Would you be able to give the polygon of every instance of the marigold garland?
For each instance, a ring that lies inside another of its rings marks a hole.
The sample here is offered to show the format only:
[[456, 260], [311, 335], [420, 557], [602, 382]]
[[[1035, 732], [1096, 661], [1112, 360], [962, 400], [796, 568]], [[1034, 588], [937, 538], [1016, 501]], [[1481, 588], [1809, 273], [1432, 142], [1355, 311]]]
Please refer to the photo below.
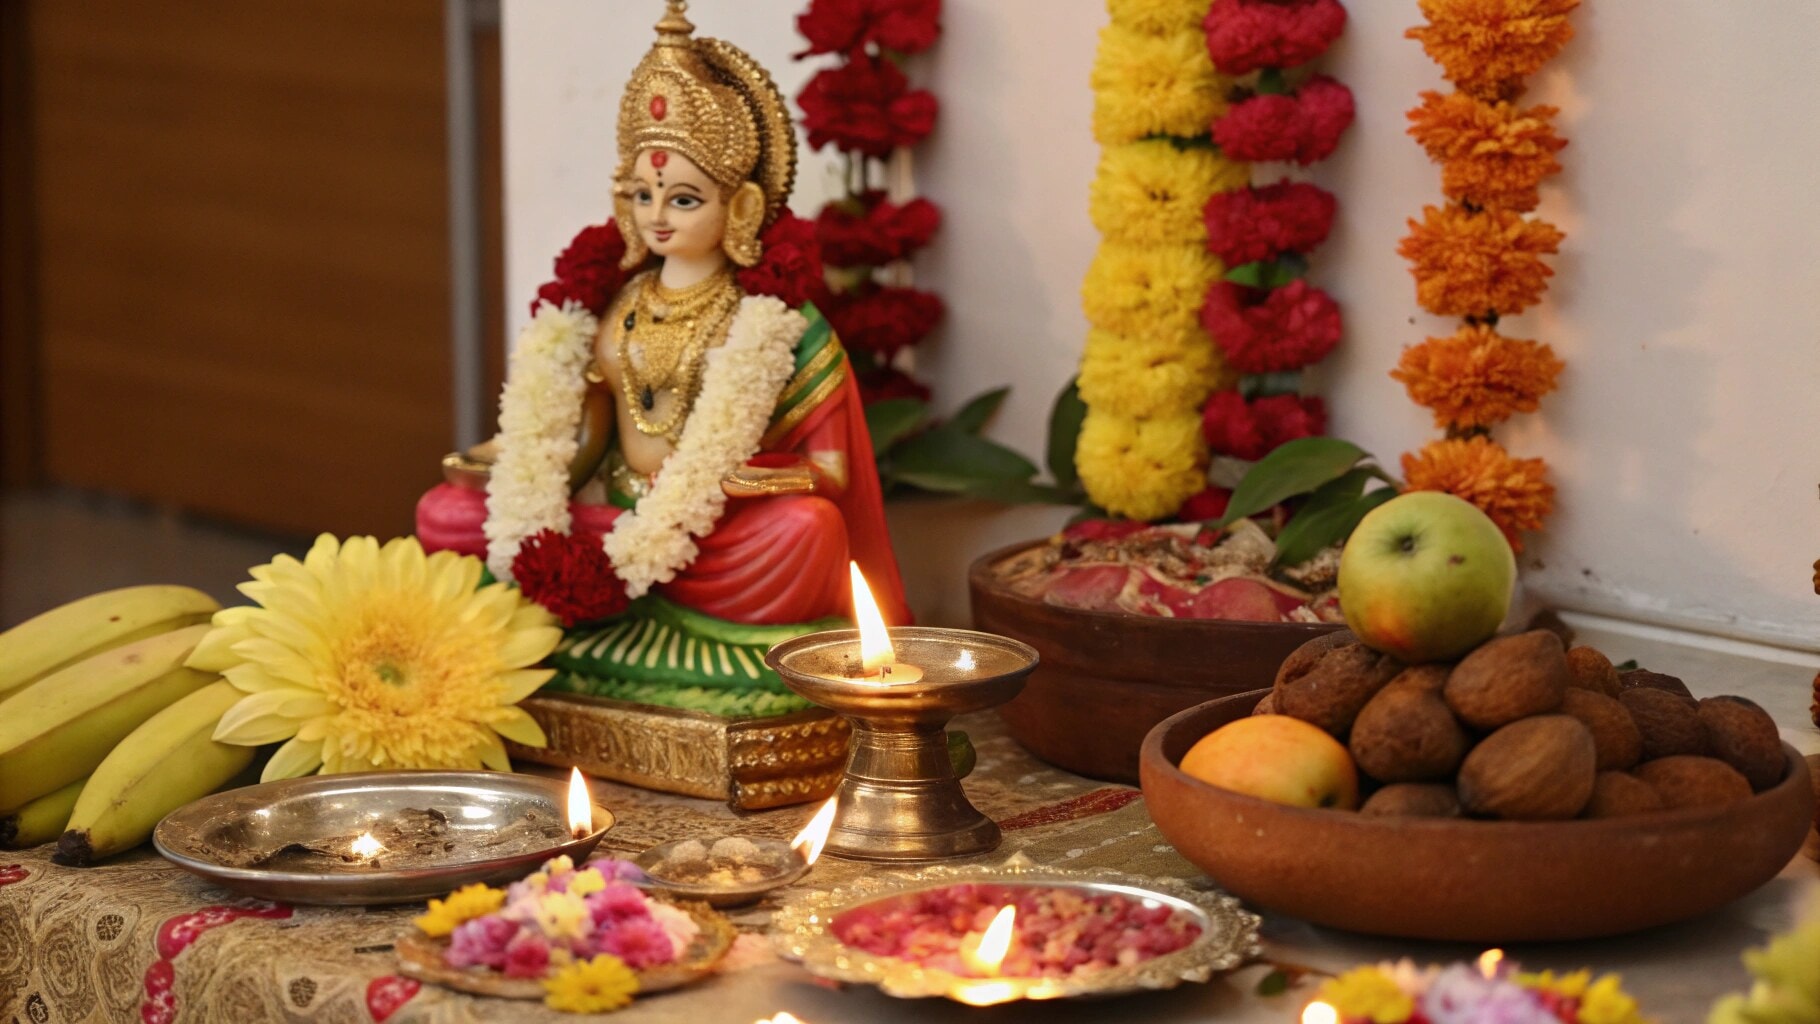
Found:
[[1451, 337], [1432, 337], [1419, 345], [1407, 347], [1391, 377], [1404, 384], [1412, 400], [1434, 412], [1436, 426], [1455, 433], [1483, 430], [1519, 412], [1535, 412], [1542, 396], [1553, 390], [1564, 365], [1549, 346], [1535, 341], [1505, 338], [1485, 324], [1466, 324]]
[[1417, 300], [1425, 309], [1438, 316], [1482, 317], [1518, 313], [1539, 301], [1554, 271], [1540, 257], [1556, 253], [1564, 234], [1550, 223], [1526, 218], [1514, 210], [1491, 209], [1476, 211], [1452, 204], [1445, 207], [1425, 206], [1422, 221], [1408, 220], [1410, 231], [1397, 250], [1409, 262], [1417, 283]]
[[1448, 79], [1467, 92], [1490, 98], [1510, 98], [1521, 91], [1523, 80], [1556, 55], [1574, 35], [1567, 18], [1580, 0], [1420, 0], [1419, 7], [1429, 24], [1408, 29], [1405, 36], [1418, 41]]
[[1106, 0], [1111, 22], [1144, 34], [1160, 35], [1196, 29], [1205, 17], [1212, 0]]
[[1211, 148], [1180, 146], [1166, 140], [1153, 140], [1106, 148], [1089, 191], [1089, 212], [1094, 225], [1107, 241], [1141, 244], [1200, 245], [1207, 240], [1207, 226], [1203, 210], [1209, 195], [1245, 186], [1250, 178], [1247, 166], [1227, 161]]
[[1437, 490], [1451, 493], [1478, 506], [1496, 523], [1517, 552], [1523, 549], [1520, 532], [1538, 530], [1553, 507], [1554, 488], [1546, 479], [1546, 465], [1543, 459], [1515, 459], [1500, 445], [1486, 436], [1440, 439], [1430, 442], [1419, 453], [1402, 455], [1401, 462], [1407, 490]]
[[1083, 400], [1092, 408], [1127, 417], [1148, 417], [1193, 406], [1220, 382], [1221, 363], [1209, 339], [1197, 330], [1192, 337], [1126, 337], [1098, 329], [1089, 329], [1077, 383]]
[[1206, 134], [1209, 123], [1224, 110], [1224, 87], [1207, 56], [1202, 34], [1190, 28], [1159, 34], [1146, 33], [1114, 22], [1103, 30], [1090, 81], [1097, 98], [1092, 116], [1095, 139], [1106, 147], [1156, 136], [1190, 138]]
[[1562, 169], [1554, 155], [1568, 143], [1555, 134], [1551, 119], [1559, 110], [1550, 106], [1519, 108], [1508, 102], [1489, 102], [1461, 91], [1445, 94], [1424, 91], [1422, 104], [1407, 113], [1411, 123], [1408, 132], [1442, 168], [1442, 190], [1449, 200], [1482, 208], [1492, 207], [1525, 212], [1533, 211], [1539, 202], [1539, 182]]
[[1262, 374], [1295, 371], [1324, 359], [1339, 342], [1342, 326], [1338, 305], [1323, 291], [1299, 278], [1278, 289], [1259, 290], [1219, 280], [1212, 285], [1202, 312], [1202, 324], [1216, 340], [1230, 368], [1244, 374]]
[[1129, 338], [1185, 338], [1195, 331], [1200, 303], [1210, 282], [1216, 280], [1224, 268], [1201, 246], [1142, 245], [1108, 242], [1101, 245], [1083, 283], [1083, 307], [1090, 325]]
[[1205, 456], [1199, 428], [1201, 416], [1191, 407], [1185, 412], [1172, 412], [1143, 419], [1122, 416], [1089, 406], [1090, 413], [1083, 425], [1077, 447], [1077, 461], [1085, 480], [1090, 466], [1094, 472], [1089, 492], [1100, 507], [1132, 519], [1152, 520], [1173, 514], [1184, 501], [1205, 486]]

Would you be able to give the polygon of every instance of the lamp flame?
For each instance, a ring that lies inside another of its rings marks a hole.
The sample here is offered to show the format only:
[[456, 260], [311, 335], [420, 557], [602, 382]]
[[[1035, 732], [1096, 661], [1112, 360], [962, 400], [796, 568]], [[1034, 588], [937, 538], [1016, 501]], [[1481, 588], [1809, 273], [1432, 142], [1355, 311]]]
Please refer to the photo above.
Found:
[[859, 632], [863, 668], [869, 673], [895, 662], [896, 656], [882, 615], [856, 562], [850, 562], [854, 611]]
[[593, 830], [591, 795], [585, 781], [578, 769], [573, 768], [568, 793], [568, 820], [571, 834], [579, 838], [589, 835]]
[[352, 844], [351, 848], [354, 855], [363, 858], [371, 858], [384, 851], [384, 845], [374, 838], [370, 832], [363, 832]]
[[1301, 1016], [1301, 1024], [1338, 1024], [1338, 1014], [1334, 1007], [1323, 1002], [1315, 1001], [1306, 1006]]
[[806, 865], [813, 865], [820, 855], [826, 843], [834, 821], [838, 797], [830, 797], [809, 822], [791, 842], [790, 846], [803, 856]]
[[974, 966], [990, 975], [996, 975], [1009, 950], [1013, 936], [1016, 914], [1016, 905], [1006, 905], [996, 915], [984, 933], [972, 958]]
[[1503, 950], [1494, 948], [1486, 951], [1478, 958], [1478, 967], [1483, 976], [1488, 979], [1494, 979], [1498, 976], [1500, 963], [1504, 960]]
[[806, 1024], [802, 1021], [786, 1011], [779, 1011], [776, 1015], [753, 1022], [755, 1024]]

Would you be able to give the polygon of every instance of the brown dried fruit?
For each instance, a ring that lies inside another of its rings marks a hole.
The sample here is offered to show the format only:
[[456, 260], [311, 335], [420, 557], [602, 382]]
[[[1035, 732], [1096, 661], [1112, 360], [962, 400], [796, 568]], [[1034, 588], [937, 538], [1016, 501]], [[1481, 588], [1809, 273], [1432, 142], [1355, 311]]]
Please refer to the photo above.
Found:
[[1535, 630], [1526, 633], [1492, 639], [1465, 656], [1451, 672], [1443, 690], [1447, 705], [1462, 722], [1477, 729], [1489, 731], [1529, 716], [1547, 713], [1559, 707], [1571, 678], [1559, 637], [1548, 631]]
[[1359, 644], [1357, 638], [1350, 630], [1340, 629], [1307, 641], [1295, 650], [1280, 664], [1273, 686], [1280, 689], [1283, 685], [1304, 675], [1329, 652], [1338, 648]]
[[1390, 686], [1409, 687], [1439, 695], [1443, 689], [1453, 667], [1452, 663], [1434, 662], [1407, 667], [1391, 681]]
[[1660, 795], [1648, 784], [1630, 774], [1620, 771], [1601, 771], [1597, 775], [1592, 796], [1581, 816], [1585, 818], [1613, 818], [1663, 809], [1664, 804]]
[[1373, 816], [1459, 817], [1463, 811], [1453, 786], [1443, 783], [1399, 783], [1382, 787], [1368, 799], [1360, 809], [1360, 813]]
[[1769, 714], [1757, 704], [1743, 697], [1726, 695], [1702, 699], [1698, 704], [1698, 716], [1703, 729], [1706, 752], [1730, 765], [1744, 775], [1754, 791], [1762, 791], [1782, 780], [1786, 767], [1786, 760], [1777, 726]]
[[1674, 676], [1642, 669], [1633, 669], [1619, 673], [1619, 683], [1621, 691], [1639, 688], [1655, 689], [1677, 694], [1692, 699], [1692, 693], [1681, 679]]
[[1620, 691], [1619, 674], [1609, 659], [1597, 649], [1586, 646], [1577, 646], [1567, 650], [1565, 655], [1570, 673], [1570, 685], [1615, 698]]
[[1586, 725], [1593, 736], [1597, 753], [1597, 767], [1601, 772], [1627, 769], [1638, 763], [1642, 756], [1642, 734], [1632, 716], [1618, 699], [1577, 687], [1570, 687], [1565, 694], [1560, 711], [1576, 718]]
[[1401, 664], [1356, 642], [1332, 649], [1304, 673], [1279, 685], [1275, 691], [1277, 712], [1307, 721], [1340, 738], [1344, 738], [1359, 712], [1371, 698], [1402, 670]]
[[1668, 756], [1701, 754], [1705, 750], [1703, 730], [1698, 713], [1698, 706], [1692, 699], [1664, 690], [1645, 687], [1638, 687], [1621, 692], [1618, 699], [1630, 713], [1642, 736], [1642, 759], [1649, 760]]
[[1252, 714], [1256, 715], [1275, 714], [1276, 694], [1274, 690], [1265, 694], [1254, 707]]
[[1638, 767], [1634, 774], [1655, 789], [1667, 807], [1714, 806], [1747, 800], [1753, 795], [1749, 783], [1742, 774], [1724, 762], [1711, 757], [1678, 755], [1648, 761]]
[[1413, 671], [1406, 671], [1372, 697], [1356, 717], [1348, 744], [1359, 769], [1377, 780], [1394, 783], [1448, 779], [1454, 774], [1472, 743], [1437, 692], [1423, 688], [1420, 677], [1409, 680]]
[[1592, 734], [1579, 720], [1567, 715], [1543, 715], [1519, 720], [1497, 730], [1471, 750], [1461, 766], [1457, 786], [1463, 808], [1472, 813], [1516, 820], [1555, 820], [1575, 817], [1588, 802], [1594, 790], [1596, 755]]

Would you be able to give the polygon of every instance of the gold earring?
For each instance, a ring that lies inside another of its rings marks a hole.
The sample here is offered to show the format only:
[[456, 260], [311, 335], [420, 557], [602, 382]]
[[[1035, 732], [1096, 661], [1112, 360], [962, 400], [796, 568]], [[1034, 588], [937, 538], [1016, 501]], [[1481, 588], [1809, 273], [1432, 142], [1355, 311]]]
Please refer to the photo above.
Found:
[[617, 227], [625, 243], [626, 251], [620, 262], [620, 269], [625, 270], [633, 270], [645, 262], [649, 253], [634, 220], [630, 197], [616, 191], [613, 202]]
[[747, 182], [740, 186], [729, 203], [727, 227], [723, 241], [723, 250], [731, 261], [742, 267], [750, 267], [758, 263], [762, 256], [762, 247], [758, 237], [764, 214], [765, 207], [762, 190], [755, 183]]

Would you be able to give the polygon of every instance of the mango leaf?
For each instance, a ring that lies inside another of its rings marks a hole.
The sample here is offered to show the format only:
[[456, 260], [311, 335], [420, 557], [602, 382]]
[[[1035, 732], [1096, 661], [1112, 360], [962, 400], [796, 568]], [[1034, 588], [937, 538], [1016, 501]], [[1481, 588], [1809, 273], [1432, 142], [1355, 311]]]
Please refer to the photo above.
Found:
[[991, 441], [965, 433], [948, 424], [905, 439], [892, 451], [891, 474], [901, 480], [914, 483], [913, 476], [970, 480], [1026, 480], [1035, 475], [1037, 467], [1017, 452]]
[[921, 426], [927, 415], [927, 406], [921, 400], [910, 398], [883, 399], [864, 407], [864, 412], [875, 457], [882, 454], [894, 444]]
[[1081, 429], [1087, 410], [1078, 390], [1078, 381], [1072, 379], [1057, 397], [1051, 411], [1047, 443], [1046, 464], [1057, 485], [1063, 488], [1073, 488], [1078, 482], [1078, 473], [1075, 466], [1075, 454]]
[[1009, 393], [1009, 387], [1003, 387], [981, 394], [972, 399], [948, 421], [950, 425], [968, 434], [978, 435]]
[[1222, 528], [1237, 520], [1268, 509], [1289, 497], [1309, 492], [1343, 474], [1367, 455], [1363, 450], [1350, 442], [1331, 437], [1307, 437], [1285, 443], [1254, 464], [1234, 491], [1225, 514], [1213, 526]]
[[1325, 548], [1347, 537], [1367, 513], [1398, 494], [1395, 487], [1383, 487], [1360, 495], [1343, 487], [1324, 495], [1319, 490], [1284, 527], [1277, 539], [1276, 565], [1298, 565], [1312, 558]]

